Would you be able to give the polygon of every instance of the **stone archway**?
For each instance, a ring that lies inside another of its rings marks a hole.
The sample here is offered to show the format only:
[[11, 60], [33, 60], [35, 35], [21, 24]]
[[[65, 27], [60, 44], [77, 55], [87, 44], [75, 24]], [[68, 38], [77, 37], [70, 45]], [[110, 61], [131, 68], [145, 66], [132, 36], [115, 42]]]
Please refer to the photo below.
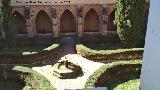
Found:
[[14, 17], [15, 25], [15, 29], [18, 35], [19, 34], [27, 34], [28, 32], [27, 31], [26, 20], [25, 19], [19, 12], [15, 11], [14, 11], [13, 15]]
[[65, 33], [76, 32], [77, 31], [76, 28], [76, 23], [75, 18], [71, 11], [67, 10], [65, 10], [62, 14], [60, 20], [60, 31], [61, 33]]
[[42, 10], [40, 10], [37, 15], [35, 20], [37, 33], [39, 34], [43, 34], [52, 33], [53, 32], [52, 25], [52, 21], [46, 12]]
[[87, 13], [84, 19], [84, 32], [99, 32], [100, 31], [99, 18], [97, 13], [94, 9], [90, 9]]
[[108, 21], [108, 31], [116, 31], [117, 28], [115, 24], [114, 23], [115, 17], [115, 13], [116, 9], [112, 11], [109, 16]]

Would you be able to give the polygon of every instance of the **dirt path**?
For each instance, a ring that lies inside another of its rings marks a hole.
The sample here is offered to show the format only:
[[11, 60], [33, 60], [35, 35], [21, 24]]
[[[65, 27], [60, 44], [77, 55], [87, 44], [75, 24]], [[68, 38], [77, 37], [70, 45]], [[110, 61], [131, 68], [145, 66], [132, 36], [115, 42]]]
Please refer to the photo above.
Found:
[[71, 59], [69, 60], [72, 62], [74, 62], [81, 66], [83, 70], [84, 73], [85, 74], [75, 79], [64, 79], [54, 78], [56, 77], [51, 75], [53, 75], [53, 66], [49, 65], [40, 67], [34, 67], [33, 70], [34, 70], [45, 76], [52, 84], [56, 89], [57, 87], [57, 90], [72, 89], [84, 89], [85, 83], [87, 79], [92, 73], [103, 65], [102, 63], [94, 62], [88, 60], [84, 58], [79, 55], [75, 54], [70, 54], [66, 56]]
[[75, 45], [76, 47], [76, 37], [65, 37], [61, 39], [62, 48], [63, 52], [65, 55], [70, 54], [76, 54]]
[[75, 46], [75, 42], [76, 38], [70, 37], [65, 37], [64, 39], [63, 37], [61, 41], [63, 46], [62, 49], [64, 54], [67, 55], [67, 56], [71, 62], [77, 63], [78, 65], [82, 67], [84, 74], [81, 76], [77, 78], [73, 79], [61, 79], [57, 78], [54, 76], [53, 75], [53, 64], [39, 67], [33, 67], [33, 71], [34, 70], [45, 76], [52, 84], [56, 89], [57, 87], [57, 90], [72, 89], [84, 89], [85, 83], [87, 79], [92, 73], [103, 65], [102, 63], [94, 62], [91, 61], [86, 59], [81, 56], [77, 54], [76, 53]]

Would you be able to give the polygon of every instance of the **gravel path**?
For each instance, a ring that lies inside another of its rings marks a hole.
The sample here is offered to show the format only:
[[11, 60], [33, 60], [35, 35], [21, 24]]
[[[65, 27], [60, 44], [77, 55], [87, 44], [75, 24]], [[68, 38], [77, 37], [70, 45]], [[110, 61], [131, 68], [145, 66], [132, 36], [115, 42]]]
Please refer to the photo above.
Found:
[[54, 76], [53, 75], [53, 67], [55, 63], [49, 63], [52, 65], [48, 65], [39, 67], [33, 67], [33, 71], [34, 70], [45, 76], [52, 84], [56, 89], [57, 87], [57, 90], [72, 89], [72, 90], [75, 89], [84, 89], [85, 83], [87, 79], [92, 73], [103, 65], [102, 63], [94, 62], [88, 60], [77, 54], [76, 55], [75, 46], [75, 42], [76, 38], [72, 37], [64, 37], [66, 38], [62, 38], [61, 41], [63, 43], [61, 43], [63, 47], [62, 47], [64, 55], [66, 55], [70, 62], [71, 62], [75, 63], [82, 67], [83, 71], [84, 74], [79, 77], [78, 77], [74, 79], [61, 79], [57, 78]]
[[84, 72], [84, 75], [81, 76], [75, 79], [61, 79], [54, 77], [56, 76], [52, 76], [53, 74], [53, 67], [52, 65], [48, 65], [40, 67], [33, 67], [33, 71], [34, 70], [45, 76], [52, 84], [56, 89], [57, 87], [57, 90], [72, 89], [83, 89], [85, 85], [85, 83], [87, 79], [92, 73], [103, 65], [102, 63], [94, 62], [88, 60], [84, 58], [79, 55], [75, 54], [70, 54], [66, 56], [71, 59], [70, 60], [70, 61], [76, 63], [81, 66]]

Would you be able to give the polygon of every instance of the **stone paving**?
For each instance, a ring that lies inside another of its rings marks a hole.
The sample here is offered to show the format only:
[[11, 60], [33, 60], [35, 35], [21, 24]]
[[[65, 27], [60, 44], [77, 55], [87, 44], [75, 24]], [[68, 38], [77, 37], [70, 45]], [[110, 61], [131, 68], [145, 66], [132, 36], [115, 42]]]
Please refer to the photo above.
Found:
[[94, 62], [88, 60], [84, 58], [79, 55], [75, 54], [70, 54], [66, 56], [68, 57], [66, 58], [69, 58], [69, 61], [76, 63], [82, 67], [84, 74], [81, 76], [77, 78], [73, 79], [61, 79], [57, 78], [54, 76], [53, 75], [53, 67], [52, 65], [48, 65], [39, 67], [33, 67], [33, 71], [34, 70], [45, 76], [52, 84], [56, 89], [57, 87], [57, 90], [73, 89], [84, 89], [85, 83], [87, 79], [92, 73], [103, 65], [102, 63]]

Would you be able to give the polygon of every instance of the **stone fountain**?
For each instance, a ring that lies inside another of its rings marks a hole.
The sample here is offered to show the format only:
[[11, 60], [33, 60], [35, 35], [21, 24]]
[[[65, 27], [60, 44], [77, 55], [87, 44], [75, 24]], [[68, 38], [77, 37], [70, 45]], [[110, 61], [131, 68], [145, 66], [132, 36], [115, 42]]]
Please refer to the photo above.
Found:
[[82, 68], [80, 66], [73, 63], [69, 61], [67, 57], [65, 56], [66, 57], [62, 58], [62, 60], [54, 65], [53, 68], [53, 75], [54, 75], [61, 79], [66, 79], [75, 78], [79, 76], [81, 73], [82, 75]]

